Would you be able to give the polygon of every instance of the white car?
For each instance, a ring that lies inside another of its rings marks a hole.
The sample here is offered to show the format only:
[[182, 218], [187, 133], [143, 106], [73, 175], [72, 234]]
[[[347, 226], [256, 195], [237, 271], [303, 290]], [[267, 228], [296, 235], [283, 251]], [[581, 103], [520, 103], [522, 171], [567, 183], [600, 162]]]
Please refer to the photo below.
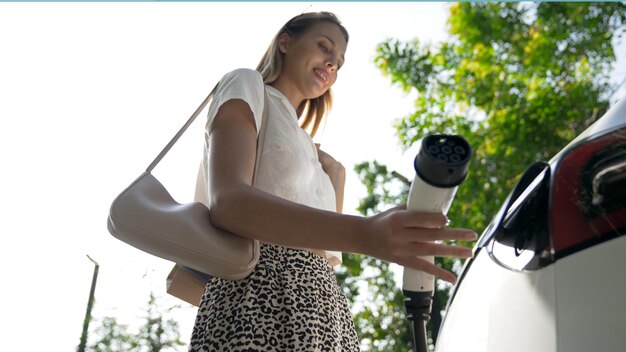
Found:
[[626, 351], [626, 97], [616, 104], [600, 119], [569, 144], [548, 163], [540, 162], [531, 165], [494, 219], [481, 236], [474, 249], [475, 257], [467, 262], [451, 295], [435, 348], [439, 352], [587, 352], [591, 351], [608, 352]]

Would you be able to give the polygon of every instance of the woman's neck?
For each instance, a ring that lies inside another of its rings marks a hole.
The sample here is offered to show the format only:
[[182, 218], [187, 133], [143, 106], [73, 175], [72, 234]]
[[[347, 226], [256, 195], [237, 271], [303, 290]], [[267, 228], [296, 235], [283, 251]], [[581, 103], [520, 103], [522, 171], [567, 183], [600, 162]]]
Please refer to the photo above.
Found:
[[304, 98], [297, 94], [298, 90], [292, 82], [286, 79], [281, 76], [275, 81], [270, 84], [269, 85], [280, 91], [289, 101], [296, 111], [304, 99]]

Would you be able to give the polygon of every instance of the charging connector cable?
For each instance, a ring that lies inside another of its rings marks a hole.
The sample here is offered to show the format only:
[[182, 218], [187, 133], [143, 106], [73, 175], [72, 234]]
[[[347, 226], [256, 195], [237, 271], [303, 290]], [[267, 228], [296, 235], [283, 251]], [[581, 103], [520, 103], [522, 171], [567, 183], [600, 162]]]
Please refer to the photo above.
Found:
[[[424, 212], [447, 214], [458, 187], [465, 179], [467, 175], [472, 152], [469, 143], [463, 138], [457, 135], [449, 135], [440, 134], [426, 136], [422, 141], [421, 147], [414, 161], [416, 176], [411, 184], [406, 209]], [[409, 268], [404, 268], [402, 289], [405, 297], [405, 306], [408, 318], [412, 323], [415, 348], [415, 352], [428, 352], [428, 338], [426, 330], [426, 324], [430, 318], [431, 313], [435, 279], [432, 275]], [[421, 258], [434, 264], [434, 256]]]

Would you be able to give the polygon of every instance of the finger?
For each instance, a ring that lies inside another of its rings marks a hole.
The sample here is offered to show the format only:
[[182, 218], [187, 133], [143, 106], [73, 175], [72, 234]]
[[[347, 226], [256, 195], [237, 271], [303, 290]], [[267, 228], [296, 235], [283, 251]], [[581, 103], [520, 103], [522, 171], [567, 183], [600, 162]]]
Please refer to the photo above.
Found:
[[443, 240], [466, 241], [472, 241], [477, 238], [477, 234], [473, 230], [458, 228], [448, 229], [426, 228], [421, 228], [419, 229], [410, 229], [405, 232], [405, 238], [407, 241], [428, 242]]
[[452, 273], [425, 260], [418, 258], [414, 258], [408, 261], [404, 266], [436, 276], [445, 281], [455, 284], [456, 282], [456, 276]]
[[469, 258], [473, 256], [473, 251], [469, 248], [458, 246], [424, 242], [415, 242], [404, 247], [400, 252], [402, 255], [411, 256], [427, 256], [446, 257]]
[[408, 211], [406, 214], [406, 218], [403, 224], [408, 227], [433, 228], [442, 228], [446, 226], [449, 222], [448, 218], [444, 215], [440, 213], [432, 213], [422, 212]]

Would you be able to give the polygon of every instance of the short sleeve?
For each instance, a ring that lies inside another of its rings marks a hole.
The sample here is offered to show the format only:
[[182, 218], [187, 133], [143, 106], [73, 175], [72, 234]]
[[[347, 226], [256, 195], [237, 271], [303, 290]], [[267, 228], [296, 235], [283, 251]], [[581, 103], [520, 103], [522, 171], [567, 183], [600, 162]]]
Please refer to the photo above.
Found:
[[262, 77], [258, 71], [242, 68], [227, 73], [219, 82], [214, 96], [209, 108], [207, 124], [206, 125], [206, 131], [210, 131], [214, 119], [219, 109], [223, 104], [232, 99], [240, 99], [248, 104], [253, 114], [255, 120], [257, 133], [258, 134], [261, 124], [264, 101], [264, 85]]

